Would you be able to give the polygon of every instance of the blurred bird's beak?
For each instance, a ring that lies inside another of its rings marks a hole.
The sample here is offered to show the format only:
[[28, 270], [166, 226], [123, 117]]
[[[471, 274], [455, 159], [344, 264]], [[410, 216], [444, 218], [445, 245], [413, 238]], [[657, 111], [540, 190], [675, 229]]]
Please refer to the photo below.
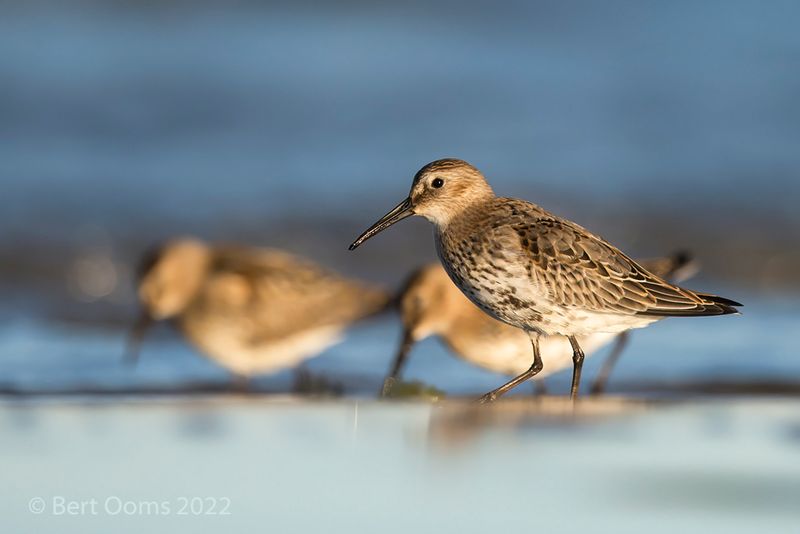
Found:
[[129, 334], [124, 359], [125, 363], [135, 366], [138, 361], [141, 344], [150, 326], [153, 324], [154, 320], [146, 310], [142, 311], [132, 328]]
[[399, 221], [408, 217], [414, 214], [410, 196], [402, 202], [379, 220], [368, 229], [351, 244], [349, 248], [352, 251], [365, 241], [380, 232]]

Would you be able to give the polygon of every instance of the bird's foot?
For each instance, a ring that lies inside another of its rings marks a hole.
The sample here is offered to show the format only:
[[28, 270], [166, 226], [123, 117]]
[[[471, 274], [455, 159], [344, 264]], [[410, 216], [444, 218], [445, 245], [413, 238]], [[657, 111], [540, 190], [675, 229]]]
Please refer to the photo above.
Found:
[[492, 391], [482, 396], [478, 399], [478, 403], [482, 404], [486, 404], [494, 402], [498, 397], [496, 391]]
[[385, 398], [391, 396], [392, 391], [397, 381], [394, 377], [387, 377], [384, 381], [380, 394], [380, 398]]
[[438, 401], [446, 396], [444, 392], [433, 386], [416, 381], [407, 382], [390, 378], [385, 381], [382, 393], [382, 397], [388, 399], [420, 400], [425, 401]]

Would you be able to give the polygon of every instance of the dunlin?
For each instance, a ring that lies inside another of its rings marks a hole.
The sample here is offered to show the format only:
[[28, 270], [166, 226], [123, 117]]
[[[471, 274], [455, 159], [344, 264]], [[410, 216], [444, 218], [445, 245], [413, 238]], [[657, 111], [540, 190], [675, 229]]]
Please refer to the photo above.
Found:
[[172, 319], [185, 336], [205, 354], [240, 378], [292, 368], [338, 341], [344, 330], [354, 322], [383, 310], [391, 300], [387, 291], [342, 277], [309, 261], [278, 250], [227, 246], [211, 246], [195, 239], [179, 239], [171, 242], [153, 252], [142, 266], [138, 291], [143, 313], [132, 335], [132, 350], [134, 355], [146, 327], [152, 320]]
[[584, 355], [577, 337], [601, 333], [615, 334], [634, 328], [643, 327], [666, 317], [710, 316], [737, 313], [737, 302], [718, 296], [689, 290], [670, 283], [650, 272], [608, 242], [573, 222], [559, 217], [528, 201], [497, 197], [479, 170], [462, 160], [442, 159], [426, 165], [415, 174], [409, 196], [367, 230], [349, 246], [351, 250], [381, 231], [410, 215], [421, 215], [433, 223], [437, 253], [450, 278], [470, 300], [495, 318], [525, 331], [531, 341], [533, 361], [528, 370], [482, 397], [483, 402], [492, 401], [539, 373], [543, 366], [539, 348], [539, 336], [544, 335], [563, 335], [569, 340], [573, 353], [573, 373], [570, 397], [577, 398]]
[[[469, 301], [451, 281], [439, 263], [422, 267], [410, 277], [399, 298], [399, 306], [403, 329], [401, 343], [389, 374], [384, 382], [383, 393], [388, 394], [399, 379], [413, 344], [431, 336], [438, 336], [453, 353], [467, 362], [491, 372], [516, 376], [529, 369], [531, 356], [530, 341], [523, 331], [492, 318]], [[587, 356], [615, 338], [614, 346], [592, 385], [592, 393], [602, 392], [612, 369], [625, 345], [627, 334], [597, 333], [577, 338]], [[541, 338], [540, 344], [543, 370], [533, 378], [538, 380], [572, 365], [572, 350], [568, 340], [560, 335]], [[686, 253], [677, 253], [670, 257], [640, 260], [639, 263], [649, 271], [671, 281], [682, 281], [697, 270]]]

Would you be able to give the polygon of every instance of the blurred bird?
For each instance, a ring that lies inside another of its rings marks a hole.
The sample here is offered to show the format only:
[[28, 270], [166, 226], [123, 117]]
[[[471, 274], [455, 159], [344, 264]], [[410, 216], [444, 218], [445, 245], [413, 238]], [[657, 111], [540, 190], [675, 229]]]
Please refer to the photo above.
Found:
[[[493, 318], [469, 301], [451, 281], [440, 264], [431, 264], [416, 271], [409, 279], [399, 298], [399, 306], [403, 328], [401, 343], [389, 374], [384, 382], [383, 395], [388, 395], [399, 380], [411, 349], [415, 343], [431, 336], [439, 336], [451, 351], [467, 362], [491, 372], [516, 376], [529, 368], [531, 359], [530, 339], [523, 331]], [[598, 333], [580, 337], [579, 341], [587, 356], [616, 337], [615, 344], [591, 388], [593, 394], [602, 392], [614, 365], [625, 347], [629, 335], [625, 332], [620, 334]], [[540, 339], [543, 370], [533, 378], [538, 380], [572, 365], [572, 351], [569, 341], [562, 336], [551, 336]], [[641, 260], [639, 264], [654, 274], [673, 281], [683, 281], [697, 272], [697, 266], [685, 252], [679, 252], [669, 257]]]
[[214, 361], [243, 380], [253, 375], [271, 373], [296, 366], [340, 340], [344, 330], [354, 322], [382, 311], [390, 303], [390, 295], [382, 289], [342, 277], [309, 261], [278, 250], [251, 248], [240, 246], [212, 246], [194, 239], [178, 239], [156, 249], [143, 260], [139, 275], [138, 294], [143, 313], [131, 332], [127, 358], [136, 361], [141, 341], [149, 325], [155, 320], [172, 320], [189, 341]]
[[442, 159], [426, 165], [415, 174], [409, 196], [357, 238], [350, 246], [351, 250], [381, 231], [410, 215], [421, 215], [433, 223], [437, 252], [449, 276], [469, 299], [495, 318], [526, 331], [532, 344], [532, 363], [528, 370], [482, 397], [481, 402], [490, 402], [539, 373], [543, 366], [539, 348], [539, 336], [560, 335], [567, 337], [573, 350], [573, 375], [570, 397], [577, 398], [584, 355], [577, 337], [600, 333], [618, 333], [645, 326], [669, 316], [706, 316], [738, 313], [739, 303], [725, 298], [678, 287], [651, 273], [609, 243], [573, 222], [550, 213], [538, 206], [523, 200], [497, 197], [479, 170], [461, 159]]

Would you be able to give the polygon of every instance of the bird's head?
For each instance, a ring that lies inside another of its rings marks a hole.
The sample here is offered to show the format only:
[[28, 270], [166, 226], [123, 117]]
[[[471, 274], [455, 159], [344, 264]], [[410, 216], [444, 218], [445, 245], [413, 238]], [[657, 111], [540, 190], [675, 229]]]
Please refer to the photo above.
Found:
[[425, 165], [415, 174], [409, 196], [369, 228], [349, 247], [351, 251], [371, 237], [399, 221], [412, 215], [418, 215], [424, 217], [439, 227], [445, 226], [455, 217], [472, 206], [488, 201], [494, 197], [494, 193], [479, 170], [465, 161], [456, 159], [440, 159]]
[[138, 296], [141, 304], [152, 318], [158, 320], [168, 319], [182, 313], [191, 302], [201, 287], [206, 276], [210, 264], [211, 256], [209, 248], [203, 243], [194, 239], [179, 239], [159, 247], [147, 255], [142, 263], [139, 271]]

